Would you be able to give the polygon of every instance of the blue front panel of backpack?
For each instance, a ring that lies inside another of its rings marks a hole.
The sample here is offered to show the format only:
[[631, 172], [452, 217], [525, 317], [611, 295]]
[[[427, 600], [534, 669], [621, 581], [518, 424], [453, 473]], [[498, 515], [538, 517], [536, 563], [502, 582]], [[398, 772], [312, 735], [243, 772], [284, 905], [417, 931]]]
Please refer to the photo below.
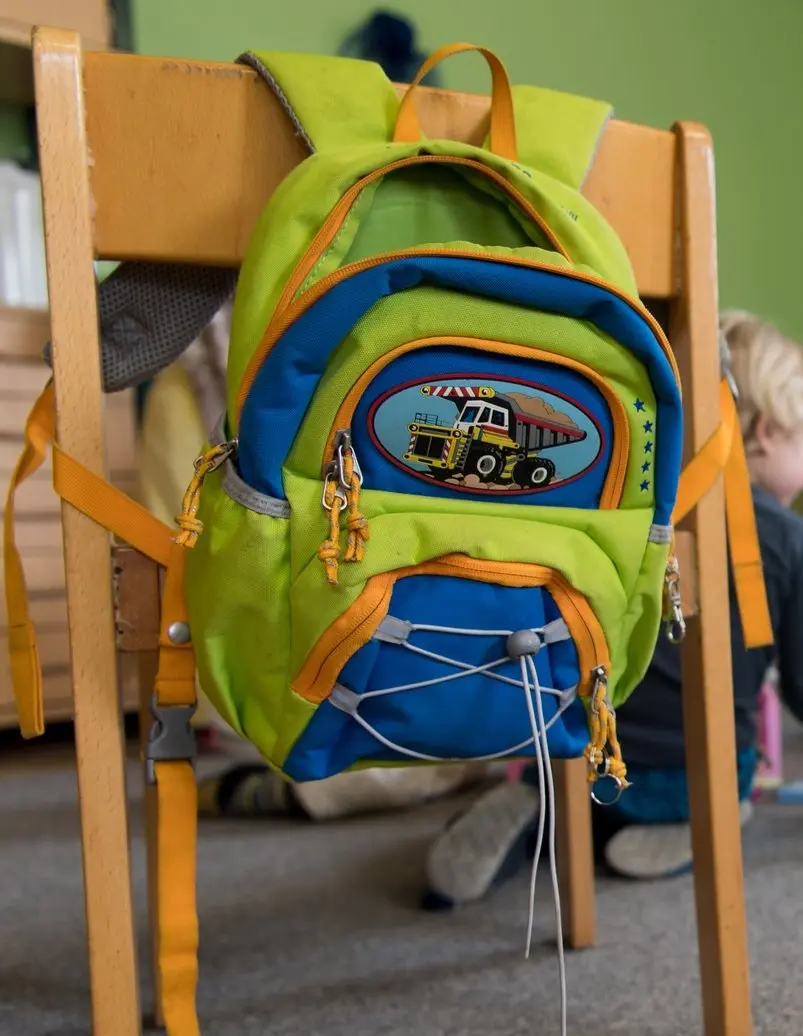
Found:
[[[613, 425], [608, 405], [597, 388], [584, 375], [560, 364], [459, 347], [432, 347], [413, 350], [384, 367], [368, 386], [353, 414], [351, 434], [367, 488], [410, 494], [449, 496], [514, 503], [597, 509], [613, 451]], [[513, 412], [498, 403], [511, 399], [530, 410], [528, 429], [539, 445], [532, 455], [549, 461], [554, 470], [549, 482], [532, 488], [518, 483], [508, 470], [505, 478], [483, 478], [461, 471], [443, 472], [444, 480], [436, 480], [425, 462], [409, 458], [411, 422], [446, 430], [470, 411], [476, 414], [496, 413], [505, 424], [504, 434], [489, 425], [492, 439], [500, 443], [522, 434], [514, 425]], [[487, 392], [487, 398], [471, 398], [469, 393]]]
[[[409, 762], [418, 755], [448, 760], [500, 756], [533, 756], [532, 744], [511, 751], [533, 737], [519, 663], [509, 659], [491, 671], [515, 683], [504, 682], [480, 673], [360, 700], [358, 712], [364, 725], [329, 701], [322, 703], [292, 750], [282, 768], [295, 781], [322, 779], [362, 762]], [[453, 577], [419, 575], [396, 581], [388, 615], [413, 623], [461, 629], [499, 631], [541, 627], [561, 617], [551, 595], [542, 587], [512, 588]], [[460, 669], [431, 655], [476, 667], [506, 658], [506, 637], [496, 632], [476, 636], [447, 632], [414, 631], [407, 642], [419, 651], [374, 639], [357, 651], [340, 673], [337, 683], [358, 695], [454, 676]], [[577, 650], [570, 639], [543, 646], [534, 659], [540, 687], [563, 691], [578, 683]], [[584, 707], [576, 698], [548, 730], [549, 751], [556, 757], [580, 757], [588, 741], [588, 731]], [[558, 695], [542, 690], [544, 719], [548, 725], [561, 704]]]

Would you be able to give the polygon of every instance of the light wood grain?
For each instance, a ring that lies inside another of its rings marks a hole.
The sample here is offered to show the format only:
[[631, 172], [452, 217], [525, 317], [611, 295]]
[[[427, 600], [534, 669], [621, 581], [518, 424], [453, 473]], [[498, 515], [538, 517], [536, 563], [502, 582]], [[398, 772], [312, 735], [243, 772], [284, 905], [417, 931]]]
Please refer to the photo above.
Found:
[[41, 361], [43, 348], [49, 338], [50, 330], [49, 315], [47, 311], [14, 307], [0, 306], [0, 358], [11, 357], [29, 361]]
[[35, 24], [73, 30], [78, 33], [87, 41], [107, 42], [110, 36], [107, 0], [1, 0], [0, 5], [0, 17], [10, 25], [16, 23], [19, 27], [17, 38], [30, 45], [31, 33]]
[[[65, 593], [57, 591], [48, 595], [29, 593], [29, 613], [32, 621], [37, 629], [44, 629], [67, 626], [67, 607]], [[7, 618], [5, 597], [3, 593], [0, 597], [0, 629], [7, 627]]]
[[[690, 621], [683, 649], [683, 694], [686, 752], [693, 841], [695, 889], [705, 1029], [706, 1036], [751, 1036], [753, 1030], [750, 1000], [746, 926], [735, 751], [735, 722], [732, 691], [731, 631], [722, 479], [701, 502], [686, 523], [695, 535], [699, 616]], [[686, 451], [698, 451], [713, 432], [720, 418], [717, 405], [720, 368], [718, 331], [717, 268], [713, 156], [708, 131], [694, 124], [681, 124], [676, 128], [679, 150], [680, 249], [682, 257], [682, 293], [672, 307], [670, 331], [680, 365], [685, 392]]]
[[[252, 70], [229, 64], [95, 54], [85, 55], [88, 132], [94, 160], [91, 173], [95, 207], [97, 253], [110, 258], [149, 258], [235, 266], [240, 264], [250, 233], [271, 192], [306, 154], [278, 103]], [[672, 234], [673, 134], [613, 120], [603, 136], [585, 194], [619, 230], [633, 262], [641, 292], [650, 297], [669, 297], [674, 287], [674, 246]], [[487, 125], [489, 98], [421, 88], [418, 102], [421, 120], [429, 134], [481, 143]]]
[[588, 948], [594, 945], [596, 938], [596, 910], [594, 884], [594, 854], [591, 821], [591, 802], [585, 759], [553, 760], [553, 770], [555, 782], [557, 841], [564, 942], [574, 949]]
[[[118, 681], [113, 632], [109, 538], [103, 529], [65, 503], [63, 517], [72, 664], [75, 726], [92, 999], [93, 1033], [97, 1036], [138, 1036], [140, 1019], [129, 862], [121, 708], [113, 689]], [[101, 383], [90, 198], [80, 46], [76, 34], [44, 29], [34, 36], [34, 61], [57, 415], [57, 438], [64, 449], [93, 471], [103, 474]]]

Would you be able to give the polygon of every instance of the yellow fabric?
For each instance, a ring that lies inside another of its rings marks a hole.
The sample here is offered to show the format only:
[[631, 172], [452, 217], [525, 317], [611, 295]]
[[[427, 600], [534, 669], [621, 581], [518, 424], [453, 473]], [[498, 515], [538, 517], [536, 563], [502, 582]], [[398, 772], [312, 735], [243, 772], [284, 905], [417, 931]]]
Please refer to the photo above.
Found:
[[682, 473], [673, 520], [673, 525], [682, 520], [712, 488], [720, 474], [724, 474], [725, 505], [731, 563], [745, 646], [751, 648], [773, 644], [774, 638], [765, 585], [748, 469], [736, 404], [727, 380], [722, 380], [720, 388], [721, 421], [714, 433]]
[[17, 487], [42, 465], [55, 432], [55, 406], [52, 380], [45, 388], [31, 410], [24, 432], [25, 444], [10, 481], [3, 519], [3, 554], [8, 625], [9, 662], [19, 724], [23, 737], [29, 738], [41, 735], [44, 730], [44, 716], [41, 667], [36, 644], [35, 631], [29, 615], [25, 578], [21, 559], [15, 543], [14, 514], [14, 498]]
[[491, 51], [486, 48], [467, 43], [454, 43], [442, 47], [433, 53], [423, 64], [403, 97], [398, 112], [394, 136], [395, 142], [414, 142], [422, 138], [422, 133], [415, 108], [415, 88], [421, 81], [439, 62], [452, 55], [469, 51], [477, 51], [485, 57], [492, 74], [492, 83], [490, 129], [490, 149], [494, 154], [514, 162], [517, 158], [517, 149], [514, 110], [511, 87], [507, 72], [501, 60]]

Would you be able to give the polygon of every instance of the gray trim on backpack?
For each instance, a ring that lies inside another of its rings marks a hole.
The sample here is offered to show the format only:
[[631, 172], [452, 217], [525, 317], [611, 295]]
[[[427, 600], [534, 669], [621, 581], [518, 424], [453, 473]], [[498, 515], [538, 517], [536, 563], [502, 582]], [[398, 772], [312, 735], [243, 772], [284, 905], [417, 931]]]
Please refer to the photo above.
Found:
[[312, 141], [306, 132], [299, 118], [281, 87], [273, 75], [259, 58], [251, 52], [245, 52], [237, 58], [236, 63], [245, 65], [253, 69], [272, 91], [293, 125], [295, 129], [297, 137], [303, 141], [311, 154], [315, 153], [316, 149]]
[[671, 542], [673, 530], [673, 525], [668, 525], [652, 524], [649, 533], [649, 542], [660, 544], [667, 544]]
[[[289, 518], [291, 514], [290, 503], [284, 500], [263, 494], [252, 488], [240, 477], [232, 460], [228, 458], [224, 463], [221, 487], [224, 493], [236, 502], [253, 512], [277, 518]], [[220, 445], [226, 441], [225, 428], [226, 416], [224, 412], [209, 438], [211, 445]]]
[[579, 187], [578, 190], [582, 190], [594, 164], [602, 139], [611, 121], [614, 117], [613, 107], [604, 120], [598, 134]]
[[250, 511], [276, 518], [289, 518], [291, 514], [291, 508], [287, 501], [265, 495], [255, 490], [244, 482], [237, 472], [235, 467], [231, 460], [227, 460], [224, 464], [222, 481], [221, 485], [224, 493]]
[[405, 643], [413, 629], [412, 625], [409, 621], [399, 619], [388, 614], [382, 621], [373, 636], [374, 639], [384, 642], [399, 644]]

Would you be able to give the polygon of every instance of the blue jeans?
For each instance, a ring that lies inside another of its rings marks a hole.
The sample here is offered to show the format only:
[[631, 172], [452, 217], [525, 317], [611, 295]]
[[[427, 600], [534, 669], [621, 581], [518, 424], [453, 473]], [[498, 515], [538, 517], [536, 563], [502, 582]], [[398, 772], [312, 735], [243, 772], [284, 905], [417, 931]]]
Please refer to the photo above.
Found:
[[[687, 775], [685, 769], [663, 769], [633, 765], [628, 767], [628, 777], [632, 785], [620, 797], [616, 803], [598, 808], [612, 822], [621, 825], [675, 823], [688, 822], [689, 816]], [[757, 764], [757, 752], [754, 747], [737, 754], [739, 802], [748, 798], [752, 791]], [[529, 784], [537, 786], [538, 778], [536, 765], [531, 765], [524, 772], [523, 779]], [[606, 791], [600, 786], [599, 798], [603, 798]]]

